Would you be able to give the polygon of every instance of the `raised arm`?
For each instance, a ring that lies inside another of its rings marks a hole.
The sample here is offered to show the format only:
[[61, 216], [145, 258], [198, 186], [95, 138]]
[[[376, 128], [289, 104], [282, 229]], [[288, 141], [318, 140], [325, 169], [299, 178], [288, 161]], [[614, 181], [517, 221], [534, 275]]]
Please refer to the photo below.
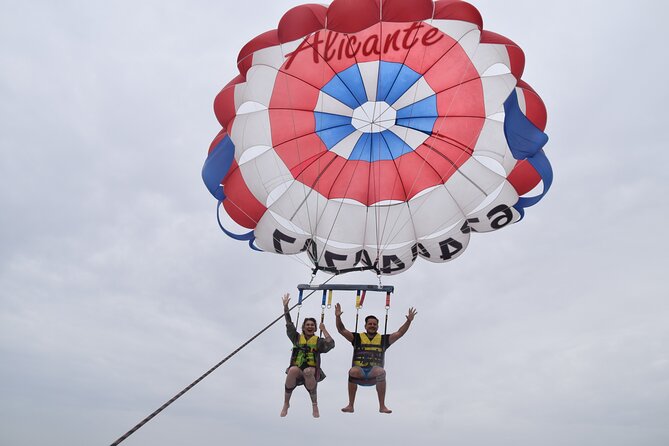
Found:
[[395, 332], [389, 335], [389, 344], [392, 344], [403, 336], [408, 330], [412, 321], [417, 313], [417, 311], [412, 307], [410, 307], [406, 316], [406, 320], [404, 324]]
[[290, 297], [289, 293], [285, 293], [282, 299], [283, 305], [284, 315], [286, 323], [286, 333], [291, 342], [295, 343], [299, 337], [297, 330], [292, 321], [289, 310], [289, 306]]
[[349, 342], [353, 342], [354, 338], [353, 333], [352, 333], [346, 329], [341, 319], [343, 312], [341, 309], [341, 306], [338, 302], [335, 306], [336, 327], [339, 333], [346, 338]]
[[289, 293], [285, 293], [282, 298], [284, 314], [285, 319], [287, 324], [292, 322], [292, 321], [289, 310], [290, 295]]

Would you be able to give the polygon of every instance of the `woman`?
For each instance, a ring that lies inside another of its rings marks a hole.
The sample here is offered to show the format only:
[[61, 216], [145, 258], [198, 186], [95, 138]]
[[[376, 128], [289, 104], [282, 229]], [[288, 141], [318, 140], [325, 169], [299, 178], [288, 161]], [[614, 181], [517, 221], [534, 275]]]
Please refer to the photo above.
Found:
[[287, 293], [283, 296], [284, 315], [286, 320], [286, 334], [293, 344], [293, 349], [289, 367], [286, 372], [284, 404], [280, 416], [285, 417], [288, 411], [291, 395], [296, 386], [303, 384], [309, 393], [312, 404], [313, 417], [318, 418], [319, 414], [317, 402], [317, 383], [326, 377], [320, 367], [320, 354], [325, 353], [334, 348], [334, 341], [322, 322], [319, 327], [323, 334], [323, 338], [316, 336], [316, 318], [305, 318], [302, 325], [302, 334], [298, 333], [291, 319], [288, 306], [291, 296]]

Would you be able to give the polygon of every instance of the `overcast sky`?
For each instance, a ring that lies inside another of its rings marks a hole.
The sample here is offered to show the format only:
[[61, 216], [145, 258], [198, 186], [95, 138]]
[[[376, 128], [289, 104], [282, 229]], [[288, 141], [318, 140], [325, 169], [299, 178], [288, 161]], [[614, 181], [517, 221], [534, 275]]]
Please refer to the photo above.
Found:
[[[307, 393], [297, 389], [288, 418], [279, 418], [290, 346], [280, 322], [123, 443], [144, 446], [197, 444], [288, 445], [306, 441], [330, 445], [377, 442], [389, 446], [413, 443], [464, 446], [664, 446], [669, 444], [669, 304], [667, 297], [668, 200], [667, 74], [666, 3], [652, 0], [567, 2], [474, 0], [484, 18], [484, 28], [509, 36], [524, 49], [527, 59], [524, 77], [547, 103], [549, 142], [545, 149], [556, 173], [552, 190], [520, 223], [491, 234], [474, 234], [466, 254], [446, 265], [419, 261], [405, 274], [383, 280], [396, 287], [389, 324], [392, 331], [402, 323], [409, 305], [420, 311], [408, 334], [387, 353], [389, 416], [378, 414], [374, 390], [359, 390], [355, 416], [342, 414], [351, 348], [335, 331], [332, 312], [325, 317], [338, 345], [322, 359], [328, 377], [319, 387], [321, 419], [311, 419]], [[199, 178], [208, 145], [220, 128], [212, 112], [213, 97], [235, 74], [236, 53], [251, 37], [275, 27], [283, 12], [301, 1], [0, 1], [0, 411], [0, 446], [108, 445], [281, 313], [281, 294], [310, 279], [308, 269], [295, 260], [253, 252], [219, 232], [214, 201]], [[346, 325], [353, 327], [353, 296], [341, 295]], [[306, 303], [301, 315], [318, 315], [317, 297]], [[370, 297], [367, 311], [383, 315], [382, 306]], [[375, 283], [373, 274], [344, 280]]]

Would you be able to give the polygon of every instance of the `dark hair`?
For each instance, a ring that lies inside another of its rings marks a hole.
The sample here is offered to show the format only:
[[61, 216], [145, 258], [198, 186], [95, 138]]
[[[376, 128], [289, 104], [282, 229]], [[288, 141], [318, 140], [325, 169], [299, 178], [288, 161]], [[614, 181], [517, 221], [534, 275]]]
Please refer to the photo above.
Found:
[[302, 327], [304, 327], [306, 322], [308, 321], [312, 321], [316, 327], [317, 326], [318, 326], [317, 322], [315, 318], [305, 318], [303, 321]]
[[365, 324], [367, 323], [369, 319], [375, 319], [378, 325], [379, 320], [378, 318], [372, 315], [370, 315], [365, 318]]

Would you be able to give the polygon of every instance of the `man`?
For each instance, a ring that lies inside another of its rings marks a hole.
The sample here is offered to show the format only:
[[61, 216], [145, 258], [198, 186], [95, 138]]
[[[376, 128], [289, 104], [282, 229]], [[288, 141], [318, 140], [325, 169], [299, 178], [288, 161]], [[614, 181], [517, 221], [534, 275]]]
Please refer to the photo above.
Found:
[[352, 333], [346, 329], [341, 319], [342, 312], [341, 306], [338, 302], [335, 306], [336, 325], [339, 333], [352, 343], [354, 349], [353, 358], [353, 364], [349, 372], [348, 394], [349, 402], [347, 406], [341, 409], [344, 413], [353, 413], [356, 394], [358, 385], [369, 386], [375, 385], [379, 402], [379, 412], [389, 414], [393, 412], [385, 405], [386, 383], [386, 373], [383, 367], [384, 363], [385, 350], [404, 335], [407, 331], [417, 312], [413, 307], [409, 308], [405, 323], [395, 332], [389, 335], [382, 335], [378, 333], [378, 319], [372, 315], [365, 317], [365, 333]]

